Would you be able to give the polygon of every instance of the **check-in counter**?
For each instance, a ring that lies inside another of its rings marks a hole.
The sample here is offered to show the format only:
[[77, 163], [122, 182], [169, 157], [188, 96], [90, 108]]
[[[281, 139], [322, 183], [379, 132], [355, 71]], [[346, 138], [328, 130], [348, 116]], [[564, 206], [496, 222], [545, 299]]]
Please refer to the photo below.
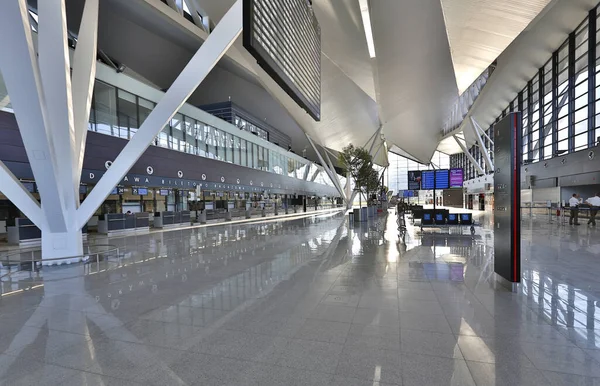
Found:
[[110, 235], [133, 233], [145, 233], [149, 232], [149, 223], [150, 213], [123, 214], [115, 213], [105, 214], [100, 216], [98, 222], [98, 233]]
[[[12, 245], [27, 246], [37, 246], [41, 245], [42, 232], [32, 221], [26, 218], [17, 218], [12, 220], [7, 220], [7, 235], [8, 243]], [[82, 229], [83, 239], [87, 240], [87, 225]]]
[[177, 212], [171, 211], [165, 211], [161, 212], [155, 212], [154, 219], [154, 228], [170, 228], [174, 227], [187, 226], [191, 225], [191, 215], [190, 211], [181, 211]]

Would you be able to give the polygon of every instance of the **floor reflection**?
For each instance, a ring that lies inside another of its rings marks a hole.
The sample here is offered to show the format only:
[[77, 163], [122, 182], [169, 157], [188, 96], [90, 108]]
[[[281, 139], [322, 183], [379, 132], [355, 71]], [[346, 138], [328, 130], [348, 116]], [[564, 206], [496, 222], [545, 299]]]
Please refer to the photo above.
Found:
[[592, 229], [580, 229], [576, 237], [571, 230], [534, 225], [524, 227], [523, 283], [515, 295], [496, 284], [493, 275], [493, 236], [487, 216], [480, 214], [476, 235], [444, 230], [421, 234], [410, 224], [405, 235], [398, 234], [393, 212], [362, 224], [350, 224], [342, 212], [299, 219], [182, 230], [110, 240], [119, 246], [119, 255], [88, 264], [25, 271], [2, 278], [0, 305], [0, 383], [11, 384], [107, 384], [116, 379], [145, 384], [312, 384], [438, 384], [443, 385], [496, 384], [575, 384], [600, 378], [600, 325], [596, 311], [600, 286], [594, 273], [599, 253]]

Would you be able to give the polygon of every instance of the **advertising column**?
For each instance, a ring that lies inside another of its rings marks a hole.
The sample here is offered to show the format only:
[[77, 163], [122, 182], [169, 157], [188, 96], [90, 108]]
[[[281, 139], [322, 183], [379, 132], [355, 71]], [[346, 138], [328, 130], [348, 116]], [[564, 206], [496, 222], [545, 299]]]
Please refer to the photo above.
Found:
[[522, 153], [521, 136], [521, 128], [522, 122], [521, 113], [511, 113], [494, 126], [494, 165], [495, 169], [494, 176], [494, 199], [495, 203], [494, 214], [494, 271], [501, 277], [513, 284], [513, 290], [515, 290], [515, 284], [521, 282], [520, 230], [521, 219], [520, 200], [520, 173]]

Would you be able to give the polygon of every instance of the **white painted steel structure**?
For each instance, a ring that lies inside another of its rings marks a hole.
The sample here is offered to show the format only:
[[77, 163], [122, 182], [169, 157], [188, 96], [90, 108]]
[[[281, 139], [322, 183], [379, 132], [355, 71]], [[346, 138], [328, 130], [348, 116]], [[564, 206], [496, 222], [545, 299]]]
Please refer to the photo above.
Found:
[[39, 26], [38, 57], [34, 47], [27, 2], [23, 0], [5, 1], [0, 6], [0, 67], [7, 87], [32, 170], [41, 196], [41, 205], [29, 194], [11, 172], [0, 162], [0, 185], [2, 192], [28, 216], [42, 231], [43, 259], [83, 255], [81, 229], [99, 206], [147, 148], [164, 126], [181, 107], [240, 34], [242, 30], [242, 0], [236, 1], [209, 37], [192, 58], [134, 136], [128, 143], [109, 169], [80, 206], [78, 193], [92, 93], [95, 76], [98, 10], [98, 0], [86, 1], [73, 62], [71, 67], [67, 37], [66, 16], [64, 0], [49, 0], [38, 3]]

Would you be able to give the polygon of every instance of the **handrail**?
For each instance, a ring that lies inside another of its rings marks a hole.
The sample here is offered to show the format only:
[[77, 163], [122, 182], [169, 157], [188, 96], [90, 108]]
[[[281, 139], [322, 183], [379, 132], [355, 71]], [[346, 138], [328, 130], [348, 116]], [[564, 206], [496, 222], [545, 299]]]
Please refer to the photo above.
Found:
[[[26, 251], [14, 251], [4, 256], [0, 257], [0, 266], [5, 262], [8, 269], [8, 272], [0, 276], [1, 279], [23, 271], [20, 267], [17, 271], [13, 271], [9, 268], [13, 265], [31, 264], [31, 269], [33, 272], [40, 263], [79, 260], [77, 261], [86, 263], [91, 260], [91, 256], [96, 255], [96, 263], [99, 264], [100, 260], [100, 255], [111, 254], [116, 252], [116, 256], [120, 256], [119, 249], [117, 246], [108, 244], [98, 244], [96, 245], [87, 245], [88, 250], [87, 254], [67, 257], [55, 258], [49, 258], [43, 259], [41, 256], [41, 249]], [[10, 256], [20, 255], [31, 253], [31, 259], [23, 260], [24, 259], [15, 260], [11, 260]], [[102, 251], [92, 252], [91, 248], [95, 247], [107, 247], [107, 249]], [[36, 259], [36, 252], [38, 252], [38, 255]]]

